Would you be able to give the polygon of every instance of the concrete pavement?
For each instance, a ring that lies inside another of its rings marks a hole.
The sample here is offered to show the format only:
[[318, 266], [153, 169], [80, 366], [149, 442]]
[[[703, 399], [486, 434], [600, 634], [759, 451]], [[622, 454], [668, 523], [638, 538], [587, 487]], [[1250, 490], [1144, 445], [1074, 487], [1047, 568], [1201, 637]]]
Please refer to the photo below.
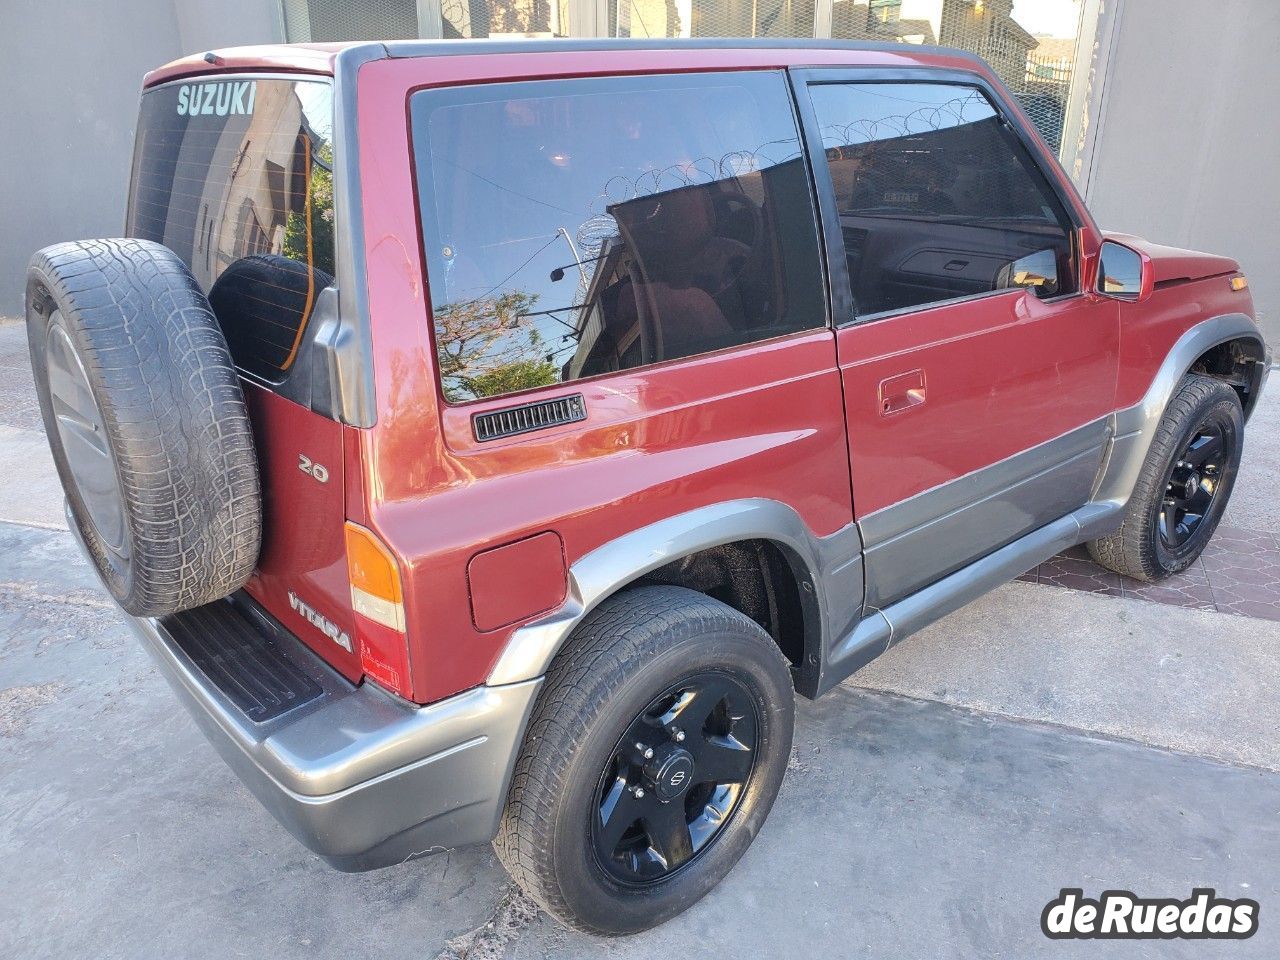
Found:
[[[617, 956], [1045, 957], [1072, 954], [1109, 957], [1274, 956], [1280, 949], [1280, 921], [1271, 922], [1280, 889], [1279, 623], [1025, 583], [1010, 584], [903, 643], [819, 703], [801, 703], [792, 767], [775, 811], [741, 865], [701, 905], [656, 931], [622, 941], [601, 941], [565, 932], [514, 892], [488, 848], [461, 850], [367, 875], [337, 874], [299, 847], [242, 788], [197, 731], [110, 607], [61, 525], [60, 496], [31, 404], [20, 325], [0, 323], [0, 844], [0, 956], [47, 957], [580, 957]], [[1186, 897], [1195, 885], [1261, 901], [1260, 933], [1245, 943], [1099, 941], [1076, 949], [1042, 937], [1039, 911], [1063, 886], [1130, 889], [1143, 896]], [[1231, 522], [1273, 531], [1280, 402], [1274, 392], [1252, 426]]]

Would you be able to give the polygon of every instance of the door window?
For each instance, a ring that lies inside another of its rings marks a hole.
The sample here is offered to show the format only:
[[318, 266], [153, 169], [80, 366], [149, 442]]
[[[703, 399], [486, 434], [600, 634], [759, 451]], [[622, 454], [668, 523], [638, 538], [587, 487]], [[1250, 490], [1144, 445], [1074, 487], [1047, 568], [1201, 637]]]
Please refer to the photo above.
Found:
[[740, 73], [537, 81], [421, 91], [410, 100], [419, 200], [440, 375], [446, 399], [461, 402], [545, 386], [785, 335], [826, 323], [815, 214], [790, 98], [783, 73]]
[[1075, 291], [1070, 220], [1031, 157], [980, 89], [968, 86], [927, 83], [866, 83], [814, 84], [809, 89], [834, 190], [855, 308], [861, 318], [1022, 286], [1046, 299]]

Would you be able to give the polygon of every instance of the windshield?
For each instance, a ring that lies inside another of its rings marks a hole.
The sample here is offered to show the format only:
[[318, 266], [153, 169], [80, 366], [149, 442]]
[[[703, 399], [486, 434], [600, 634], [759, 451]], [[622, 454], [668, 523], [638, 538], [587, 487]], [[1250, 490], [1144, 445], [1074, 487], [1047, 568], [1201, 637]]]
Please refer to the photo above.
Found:
[[143, 94], [135, 151], [127, 226], [128, 235], [165, 244], [186, 262], [214, 308], [239, 368], [267, 381], [282, 381], [292, 366], [318, 293], [334, 281], [332, 161], [332, 87], [327, 81], [232, 77], [167, 84]]

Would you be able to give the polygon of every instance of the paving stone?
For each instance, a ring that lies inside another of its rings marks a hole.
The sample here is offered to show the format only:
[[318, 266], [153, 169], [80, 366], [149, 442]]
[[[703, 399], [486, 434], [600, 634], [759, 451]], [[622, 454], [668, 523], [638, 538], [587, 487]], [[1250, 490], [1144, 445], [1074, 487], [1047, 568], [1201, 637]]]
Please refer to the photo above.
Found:
[[1060, 554], [1041, 564], [1037, 571], [1038, 583], [1046, 585], [1069, 588], [1102, 595], [1123, 596], [1123, 589], [1120, 576], [1097, 565], [1090, 560], [1082, 546]]

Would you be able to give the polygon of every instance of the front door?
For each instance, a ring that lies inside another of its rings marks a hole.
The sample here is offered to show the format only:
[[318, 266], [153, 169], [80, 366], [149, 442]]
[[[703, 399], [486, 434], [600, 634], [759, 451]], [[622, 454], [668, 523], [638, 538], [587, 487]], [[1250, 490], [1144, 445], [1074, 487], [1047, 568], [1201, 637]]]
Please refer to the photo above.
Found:
[[1086, 236], [1019, 130], [975, 77], [928, 81], [898, 74], [883, 79], [855, 70], [805, 72], [795, 86], [820, 190], [826, 194], [824, 214], [837, 312], [837, 352], [844, 393], [855, 509], [866, 547], [867, 606], [879, 609], [1084, 504], [1090, 495], [1104, 450], [1117, 373], [1118, 315], [1116, 307], [1081, 292], [1079, 251]]

